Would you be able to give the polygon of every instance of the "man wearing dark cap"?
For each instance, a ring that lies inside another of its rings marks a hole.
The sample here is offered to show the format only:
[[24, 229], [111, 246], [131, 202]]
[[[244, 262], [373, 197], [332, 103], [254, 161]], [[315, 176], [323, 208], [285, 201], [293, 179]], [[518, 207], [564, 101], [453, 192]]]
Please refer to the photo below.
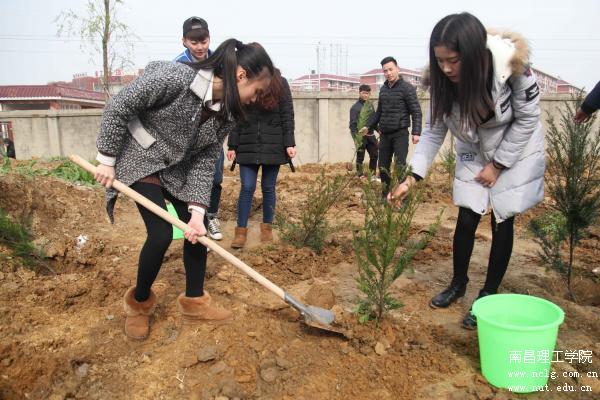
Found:
[[203, 19], [198, 17], [191, 17], [183, 22], [183, 33], [182, 42], [186, 50], [176, 57], [174, 61], [185, 62], [196, 62], [204, 60], [213, 53], [209, 50], [210, 41], [210, 35], [207, 22]]
[[[356, 165], [357, 175], [360, 177], [364, 176], [363, 171], [363, 164], [365, 156], [365, 149], [369, 153], [369, 168], [372, 179], [376, 179], [376, 172], [378, 157], [378, 141], [374, 133], [373, 129], [367, 131], [358, 143], [362, 143], [357, 147], [356, 160]], [[350, 121], [349, 126], [352, 137], [356, 144], [359, 127], [358, 124], [362, 110], [365, 106], [370, 108], [366, 114], [368, 116], [374, 112], [372, 104], [368, 101], [371, 94], [371, 86], [362, 83], [359, 88], [359, 98], [355, 104], [350, 108]]]
[[[186, 50], [177, 56], [173, 61], [184, 62], [196, 62], [201, 61], [209, 57], [212, 53], [209, 48], [210, 42], [210, 35], [207, 22], [204, 19], [193, 16], [184, 21], [183, 26], [183, 35], [182, 42]], [[206, 213], [208, 221], [207, 226], [208, 235], [215, 240], [221, 240], [223, 237], [218, 216], [222, 187], [224, 163], [224, 152], [222, 151], [216, 164], [209, 206]]]

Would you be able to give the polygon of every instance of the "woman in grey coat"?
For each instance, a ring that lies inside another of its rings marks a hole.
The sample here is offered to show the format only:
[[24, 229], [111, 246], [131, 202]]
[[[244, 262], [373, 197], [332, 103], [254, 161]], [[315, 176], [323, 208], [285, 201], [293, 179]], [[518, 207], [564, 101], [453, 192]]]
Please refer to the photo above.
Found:
[[[117, 193], [109, 187], [115, 177], [166, 210], [165, 199], [172, 203], [179, 217], [192, 228], [185, 235], [187, 239], [183, 247], [183, 259], [186, 272], [186, 290], [178, 298], [178, 306], [184, 317], [202, 320], [221, 320], [229, 317], [231, 312], [211, 305], [211, 296], [203, 289], [206, 266], [206, 247], [196, 244], [198, 236], [206, 234], [204, 218], [209, 200], [215, 164], [225, 138], [235, 125], [235, 121], [243, 118], [243, 106], [252, 103], [269, 85], [273, 72], [272, 62], [262, 47], [244, 44], [234, 39], [229, 39], [220, 46], [209, 59], [196, 63], [156, 62], [150, 63], [142, 75], [116, 95], [107, 105], [102, 118], [100, 133], [97, 142], [99, 164], [95, 179], [107, 188], [108, 211], [111, 218]], [[128, 289], [124, 298], [126, 316], [125, 331], [128, 337], [138, 339], [147, 337], [149, 330], [149, 318], [157, 299], [151, 288], [161, 267], [164, 255], [172, 240], [172, 226], [141, 206], [137, 206], [147, 229], [147, 237], [140, 254], [136, 286]]]
[[[448, 15], [435, 26], [430, 39], [431, 89], [431, 109], [429, 119], [410, 163], [413, 173], [388, 196], [389, 201], [399, 201], [404, 198], [413, 184], [424, 177], [444, 141], [448, 129], [454, 135], [456, 144], [456, 167], [452, 201], [460, 208], [453, 243], [453, 277], [449, 287], [434, 297], [429, 304], [434, 308], [447, 307], [465, 294], [468, 279], [467, 271], [474, 244], [475, 232], [481, 216], [492, 208], [492, 243], [486, 281], [477, 298], [496, 293], [505, 273], [512, 253], [514, 216], [527, 210], [543, 200], [544, 180], [544, 138], [540, 120], [539, 89], [528, 62], [528, 48], [524, 39], [516, 34], [488, 32], [477, 18], [467, 13]], [[461, 324], [468, 329], [476, 329], [476, 318], [469, 311]]]

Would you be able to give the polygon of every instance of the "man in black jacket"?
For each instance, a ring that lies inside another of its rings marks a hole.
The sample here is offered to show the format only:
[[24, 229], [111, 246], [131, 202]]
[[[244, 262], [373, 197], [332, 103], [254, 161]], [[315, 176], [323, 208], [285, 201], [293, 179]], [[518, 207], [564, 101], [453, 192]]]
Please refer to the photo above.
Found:
[[[366, 135], [362, 136], [361, 145], [357, 146], [356, 163], [357, 174], [359, 177], [363, 176], [363, 164], [365, 156], [365, 150], [369, 153], [369, 168], [372, 178], [375, 179], [378, 156], [378, 141], [372, 129]], [[369, 85], [364, 84], [359, 86], [359, 98], [355, 104], [350, 108], [350, 121], [349, 126], [353, 140], [357, 144], [358, 126], [357, 126], [363, 107], [369, 98], [371, 93], [371, 89]], [[368, 102], [368, 106], [373, 109], [372, 105]]]
[[414, 145], [418, 142], [421, 131], [422, 112], [417, 97], [415, 88], [402, 79], [396, 60], [392, 57], [386, 57], [381, 62], [384, 75], [386, 79], [380, 90], [377, 110], [367, 123], [366, 127], [362, 128], [360, 132], [363, 135], [377, 127], [380, 133], [379, 158], [380, 175], [383, 183], [383, 196], [385, 197], [389, 191], [390, 180], [390, 166], [394, 155], [398, 170], [405, 165], [408, 151], [408, 141], [409, 133], [408, 129], [412, 122], [412, 140]]

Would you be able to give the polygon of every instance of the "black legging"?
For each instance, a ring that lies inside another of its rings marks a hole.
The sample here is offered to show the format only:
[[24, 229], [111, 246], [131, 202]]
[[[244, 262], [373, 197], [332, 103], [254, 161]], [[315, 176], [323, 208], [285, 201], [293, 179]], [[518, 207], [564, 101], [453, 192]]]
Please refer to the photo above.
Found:
[[[488, 265], [486, 280], [482, 290], [489, 293], [496, 293], [500, 285], [507, 268], [512, 253], [514, 229], [514, 216], [497, 225], [493, 212], [491, 216], [492, 234], [492, 242]], [[453, 242], [453, 267], [454, 271], [453, 284], [465, 284], [469, 281], [467, 273], [474, 245], [475, 238], [475, 234], [481, 215], [467, 208], [460, 207]]]
[[[162, 264], [164, 256], [172, 240], [172, 225], [145, 208], [138, 204], [137, 206], [145, 224], [148, 235], [140, 253], [136, 287], [135, 292], [135, 299], [140, 302], [149, 299], [150, 289], [158, 274]], [[200, 244], [194, 245], [185, 239], [183, 249], [183, 258], [186, 274], [186, 297], [198, 297], [203, 295], [203, 289], [206, 266], [207, 252], [206, 247]], [[137, 182], [132, 185], [133, 189], [164, 209], [167, 209], [165, 199], [169, 200], [173, 205], [180, 219], [185, 222], [189, 222], [191, 216], [186, 203], [174, 197], [162, 187], [154, 184], [142, 182]]]

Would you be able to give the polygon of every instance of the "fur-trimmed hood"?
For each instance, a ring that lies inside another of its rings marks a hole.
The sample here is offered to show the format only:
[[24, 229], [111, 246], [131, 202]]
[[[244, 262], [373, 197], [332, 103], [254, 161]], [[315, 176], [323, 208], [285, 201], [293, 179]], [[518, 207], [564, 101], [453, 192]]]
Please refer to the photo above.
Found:
[[[529, 46], [526, 39], [519, 33], [490, 28], [487, 31], [487, 47], [491, 52], [493, 56], [495, 78], [503, 83], [513, 74], [523, 74], [529, 66], [529, 59], [530, 53]], [[430, 87], [430, 64], [423, 69], [421, 80], [421, 87]]]
[[493, 56], [494, 68], [494, 72], [497, 79], [504, 83], [513, 74], [519, 75], [524, 73], [529, 66], [529, 47], [525, 38], [516, 32], [502, 31], [495, 29], [488, 29], [487, 43], [487, 47], [491, 52]]

